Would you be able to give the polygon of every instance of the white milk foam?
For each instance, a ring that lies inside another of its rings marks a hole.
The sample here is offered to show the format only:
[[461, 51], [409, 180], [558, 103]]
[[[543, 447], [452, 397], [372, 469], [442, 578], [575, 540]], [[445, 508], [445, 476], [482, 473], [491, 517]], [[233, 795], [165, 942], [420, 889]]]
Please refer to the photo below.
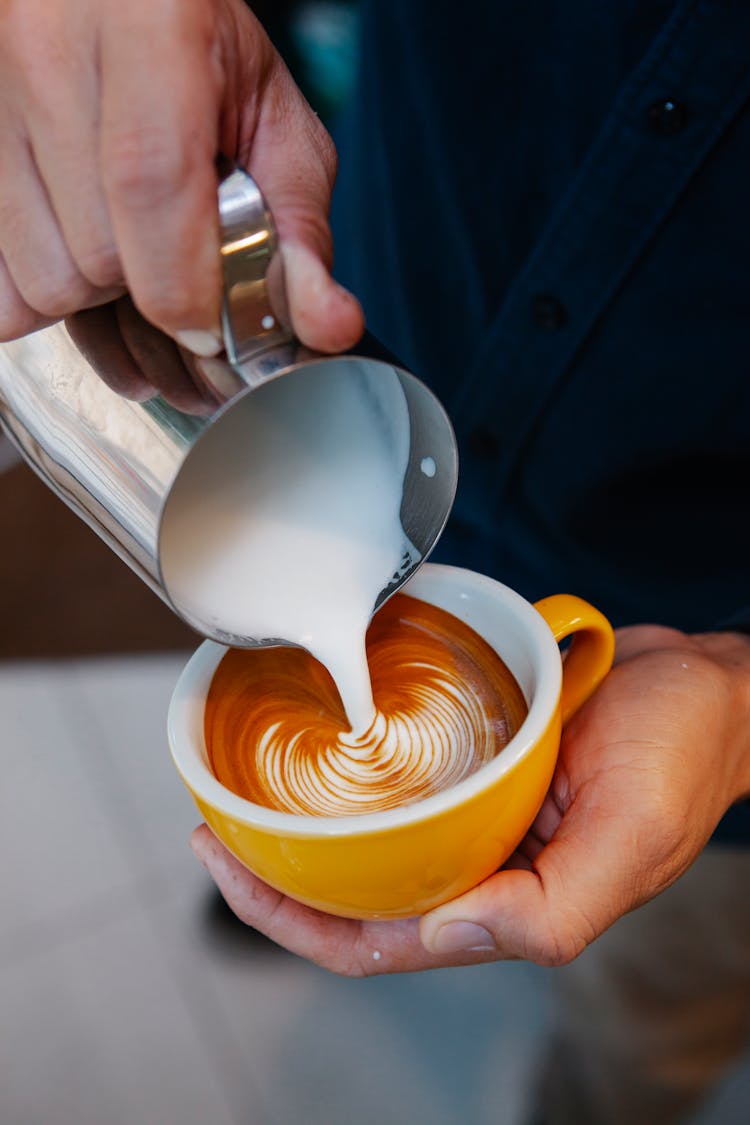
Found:
[[174, 603], [194, 621], [205, 623], [232, 643], [232, 638], [280, 639], [306, 647], [329, 670], [338, 688], [354, 735], [361, 735], [373, 724], [375, 713], [365, 651], [365, 633], [378, 596], [394, 577], [420, 558], [401, 526], [400, 510], [410, 445], [409, 413], [403, 389], [394, 370], [353, 360], [336, 360], [276, 379], [248, 395], [210, 428], [190, 456], [171, 493], [163, 521], [161, 545], [163, 580]]

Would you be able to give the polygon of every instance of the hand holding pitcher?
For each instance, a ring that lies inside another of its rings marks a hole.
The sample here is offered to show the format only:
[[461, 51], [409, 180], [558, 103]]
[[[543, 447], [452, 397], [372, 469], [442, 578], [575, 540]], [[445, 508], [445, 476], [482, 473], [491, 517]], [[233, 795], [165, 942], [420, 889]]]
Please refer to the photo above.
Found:
[[[221, 151], [250, 169], [263, 184], [276, 218], [286, 270], [292, 326], [299, 339], [318, 350], [337, 351], [352, 345], [362, 333], [362, 315], [356, 300], [332, 281], [328, 211], [337, 158], [330, 137], [302, 96], [256, 18], [240, 0], [188, 0], [176, 5], [144, 0], [10, 0], [0, 15], [0, 201], [0, 340], [13, 339], [85, 307], [103, 305], [128, 289], [143, 316], [197, 355], [213, 355], [221, 349], [219, 232], [216, 220], [216, 155]], [[157, 389], [170, 396], [171, 387], [159, 385], [158, 372], [153, 383], [133, 374], [121, 391], [142, 399]]]

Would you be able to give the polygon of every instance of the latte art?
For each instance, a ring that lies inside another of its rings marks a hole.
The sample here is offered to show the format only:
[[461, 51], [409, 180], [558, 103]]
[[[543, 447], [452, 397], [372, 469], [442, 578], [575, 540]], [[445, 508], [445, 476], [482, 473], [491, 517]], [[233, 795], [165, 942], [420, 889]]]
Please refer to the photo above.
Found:
[[494, 740], [490, 722], [475, 697], [464, 687], [436, 675], [417, 690], [405, 690], [407, 710], [386, 715], [380, 710], [365, 737], [350, 741], [344, 733], [329, 741], [319, 737], [313, 727], [298, 732], [287, 743], [283, 723], [278, 724], [263, 737], [256, 751], [256, 769], [265, 779], [267, 794], [264, 802], [298, 814], [343, 815], [368, 812], [396, 806], [458, 782], [480, 764], [494, 757]]
[[509, 670], [486, 642], [452, 615], [405, 595], [396, 595], [378, 612], [367, 634], [367, 654], [377, 715], [369, 729], [358, 738], [348, 731], [343, 708], [329, 673], [305, 651], [291, 648], [232, 650], [223, 659], [215, 675], [206, 704], [205, 733], [211, 767], [219, 780], [238, 795], [268, 807], [304, 815], [343, 816], [371, 812], [407, 804], [453, 785], [489, 762], [515, 733], [526, 714], [526, 703]]

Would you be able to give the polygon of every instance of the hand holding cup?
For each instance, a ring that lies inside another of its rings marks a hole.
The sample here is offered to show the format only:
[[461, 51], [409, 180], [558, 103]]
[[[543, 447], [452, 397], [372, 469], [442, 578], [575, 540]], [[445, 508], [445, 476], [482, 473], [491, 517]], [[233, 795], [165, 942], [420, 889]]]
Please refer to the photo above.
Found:
[[750, 793], [750, 758], [747, 733], [750, 704], [750, 643], [746, 637], [730, 634], [692, 636], [657, 626], [637, 626], [618, 630], [615, 667], [565, 727], [551, 788], [528, 833], [505, 865], [474, 888], [420, 917], [390, 922], [340, 919], [296, 903], [248, 872], [204, 825], [193, 834], [192, 846], [239, 917], [289, 949], [341, 974], [357, 976], [470, 964], [501, 959], [528, 959], [547, 966], [568, 963], [620, 916], [659, 894], [691, 865], [730, 803]]

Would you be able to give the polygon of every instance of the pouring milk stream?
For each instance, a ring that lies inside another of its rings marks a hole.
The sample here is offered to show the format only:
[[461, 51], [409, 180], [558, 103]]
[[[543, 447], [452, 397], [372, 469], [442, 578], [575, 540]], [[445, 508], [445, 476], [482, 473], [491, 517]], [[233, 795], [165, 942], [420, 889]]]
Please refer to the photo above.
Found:
[[[373, 723], [375, 711], [365, 653], [365, 632], [380, 592], [421, 558], [406, 536], [399, 516], [410, 447], [410, 416], [400, 381], [391, 369], [344, 362], [323, 367], [292, 379], [279, 378], [246, 398], [216, 429], [205, 436], [175, 484], [163, 520], [161, 542], [162, 571], [172, 597], [194, 618], [209, 619], [216, 630], [266, 641], [278, 638], [306, 648], [328, 669], [338, 689], [354, 737], [363, 735]], [[425, 457], [421, 469], [428, 476], [436, 470], [432, 459]]]

